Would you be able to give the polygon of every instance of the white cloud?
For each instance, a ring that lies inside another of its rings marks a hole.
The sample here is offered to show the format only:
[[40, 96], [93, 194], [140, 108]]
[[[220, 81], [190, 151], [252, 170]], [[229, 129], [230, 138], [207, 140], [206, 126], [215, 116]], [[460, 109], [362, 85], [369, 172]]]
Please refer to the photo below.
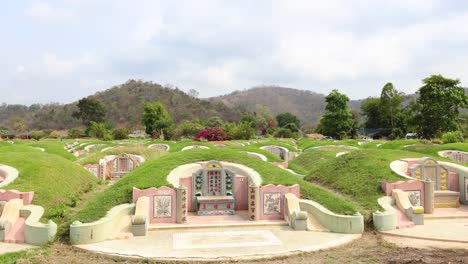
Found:
[[42, 1], [35, 1], [25, 12], [26, 15], [36, 20], [44, 22], [62, 22], [72, 18], [76, 15], [69, 10], [61, 8], [57, 8], [53, 6], [48, 2]]

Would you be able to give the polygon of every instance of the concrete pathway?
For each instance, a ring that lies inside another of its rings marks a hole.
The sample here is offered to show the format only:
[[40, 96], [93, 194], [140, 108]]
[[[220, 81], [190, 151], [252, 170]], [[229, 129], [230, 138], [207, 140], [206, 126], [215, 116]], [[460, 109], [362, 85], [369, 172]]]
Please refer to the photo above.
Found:
[[468, 243], [468, 218], [462, 218], [460, 219], [448, 219], [426, 220], [424, 221], [424, 225], [416, 225], [411, 228], [398, 229], [389, 231], [385, 231], [381, 233], [389, 235], [411, 238], [418, 238], [420, 239], [431, 240], [453, 242]]
[[136, 237], [126, 240], [111, 240], [93, 244], [83, 245], [77, 245], [81, 248], [97, 252], [115, 255], [163, 259], [227, 259], [231, 258], [242, 259], [262, 258], [281, 255], [286, 255], [296, 252], [311, 251], [325, 249], [345, 244], [361, 237], [361, 235], [342, 234], [326, 232], [294, 231], [288, 227], [280, 226], [272, 226], [270, 227], [215, 228], [188, 230], [166, 230], [150, 231], [146, 237]]
[[0, 255], [8, 253], [16, 252], [25, 250], [33, 248], [35, 248], [35, 246], [30, 245], [26, 244], [22, 244], [6, 243], [0, 242]]

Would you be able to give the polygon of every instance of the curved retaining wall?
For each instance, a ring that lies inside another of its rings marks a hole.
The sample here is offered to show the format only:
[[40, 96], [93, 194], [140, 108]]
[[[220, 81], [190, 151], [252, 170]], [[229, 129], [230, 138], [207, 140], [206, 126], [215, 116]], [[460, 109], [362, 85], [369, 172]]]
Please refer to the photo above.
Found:
[[106, 216], [94, 222], [88, 223], [83, 223], [76, 221], [70, 225], [70, 242], [73, 244], [87, 244], [101, 242], [106, 240], [111, 237], [115, 229], [118, 225], [122, 217], [134, 214], [135, 204], [122, 204], [117, 206], [116, 206], [109, 210]]
[[4, 178], [5, 179], [1, 182], [0, 183], [0, 188], [6, 186], [12, 182], [18, 177], [19, 173], [15, 168], [5, 165], [0, 164], [0, 176], [1, 174]]
[[397, 214], [396, 210], [392, 206], [395, 202], [393, 198], [389, 196], [385, 196], [378, 199], [378, 201], [379, 205], [384, 209], [384, 213], [379, 211], [373, 213], [373, 223], [376, 230], [381, 231], [385, 231], [392, 230], [396, 229], [397, 225]]
[[34, 205], [23, 206], [20, 210], [20, 217], [26, 218], [25, 225], [25, 243], [39, 246], [44, 244], [53, 239], [57, 231], [57, 224], [50, 220], [47, 224], [44, 224], [39, 222], [41, 218], [44, 213], [43, 207]]
[[327, 209], [318, 203], [314, 201], [301, 199], [299, 203], [301, 210], [312, 214], [320, 223], [324, 227], [333, 232], [340, 233], [355, 234], [359, 234], [364, 232], [364, 220], [363, 216], [358, 213], [354, 215], [350, 216], [346, 215], [339, 215], [332, 212]]

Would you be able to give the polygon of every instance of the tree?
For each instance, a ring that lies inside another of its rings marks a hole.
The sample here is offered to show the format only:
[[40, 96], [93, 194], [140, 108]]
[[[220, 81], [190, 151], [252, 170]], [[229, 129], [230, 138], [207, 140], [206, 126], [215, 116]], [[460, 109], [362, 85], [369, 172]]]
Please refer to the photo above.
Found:
[[104, 123], [99, 123], [92, 121], [91, 121], [89, 126], [88, 127], [88, 134], [99, 139], [106, 140], [111, 140], [112, 138], [111, 133]]
[[194, 98], [197, 98], [199, 96], [199, 92], [198, 91], [194, 89], [190, 89], [188, 92], [188, 95]]
[[77, 105], [79, 110], [73, 113], [72, 116], [77, 119], [81, 119], [84, 125], [89, 126], [93, 122], [100, 123], [104, 122], [106, 111], [105, 107], [102, 102], [94, 98], [89, 97], [87, 98], [83, 98], [79, 100]]
[[399, 120], [401, 117], [402, 108], [401, 106], [402, 98], [402, 94], [395, 89], [392, 83], [388, 82], [383, 88], [381, 93], [380, 102], [380, 108], [383, 112], [382, 114], [385, 119], [387, 123], [387, 127], [391, 128], [391, 131], [394, 131], [397, 127]]
[[220, 117], [215, 116], [210, 118], [206, 121], [205, 125], [208, 127], [220, 127], [222, 126], [224, 122], [223, 121]]
[[419, 97], [417, 100], [419, 107], [419, 113], [416, 114], [416, 120], [418, 120], [418, 133], [423, 137], [427, 138], [440, 137], [444, 132], [455, 131], [459, 129], [459, 108], [466, 108], [468, 105], [468, 98], [463, 87], [460, 86], [460, 80], [446, 78], [441, 75], [433, 75], [423, 80], [424, 85], [418, 90]]
[[154, 137], [159, 137], [164, 138], [164, 135], [167, 134], [168, 130], [172, 124], [172, 120], [164, 105], [160, 102], [154, 102], [150, 103], [145, 103], [143, 112], [142, 121], [145, 127], [146, 133]]
[[327, 103], [324, 116], [320, 119], [320, 128], [322, 133], [328, 136], [332, 136], [340, 138], [353, 134], [353, 130], [355, 126], [355, 122], [351, 113], [347, 105], [349, 98], [344, 94], [339, 93], [339, 91], [335, 89], [325, 98]]
[[292, 123], [294, 123], [299, 129], [300, 125], [300, 120], [294, 115], [288, 112], [284, 113], [281, 113], [276, 116], [276, 119], [279, 127], [284, 127], [289, 124]]
[[369, 97], [362, 102], [361, 107], [362, 114], [365, 116], [365, 120], [364, 124], [365, 128], [384, 128], [386, 127], [385, 122], [381, 108], [381, 102], [380, 98], [370, 97]]

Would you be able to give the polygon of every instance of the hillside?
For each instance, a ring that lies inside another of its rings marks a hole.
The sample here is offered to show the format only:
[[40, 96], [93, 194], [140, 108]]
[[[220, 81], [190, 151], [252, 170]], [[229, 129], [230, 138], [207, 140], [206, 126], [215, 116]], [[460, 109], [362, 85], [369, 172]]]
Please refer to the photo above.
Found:
[[273, 86], [261, 86], [242, 91], [238, 91], [222, 96], [208, 98], [207, 100], [211, 102], [221, 102], [231, 107], [238, 107], [247, 111], [251, 112], [255, 110], [255, 105], [258, 104], [269, 107], [274, 115], [285, 112], [289, 112], [297, 116], [303, 123], [311, 125], [315, 124], [320, 117], [324, 114], [325, 102], [324, 95], [306, 90], [302, 90]]
[[[146, 101], [153, 101], [157, 100], [162, 101], [176, 122], [196, 118], [205, 118], [215, 116], [221, 117], [224, 121], [236, 121], [240, 119], [241, 113], [239, 109], [232, 108], [228, 107], [221, 103], [211, 102], [192, 97], [177, 88], [168, 88], [155, 83], [140, 81], [130, 80], [125, 83], [95, 94], [89, 97], [94, 97], [102, 101], [107, 108], [106, 120], [111, 124], [115, 126], [125, 126], [131, 128], [141, 128], [141, 117], [143, 110], [143, 103]], [[10, 105], [4, 104], [0, 105], [0, 128], [13, 129], [21, 123], [25, 124], [29, 130], [44, 129], [66, 129], [79, 126], [81, 125], [79, 121], [70, 116], [77, 109], [76, 102], [64, 105], [55, 103], [43, 105], [35, 104], [30, 106], [18, 105]]]

